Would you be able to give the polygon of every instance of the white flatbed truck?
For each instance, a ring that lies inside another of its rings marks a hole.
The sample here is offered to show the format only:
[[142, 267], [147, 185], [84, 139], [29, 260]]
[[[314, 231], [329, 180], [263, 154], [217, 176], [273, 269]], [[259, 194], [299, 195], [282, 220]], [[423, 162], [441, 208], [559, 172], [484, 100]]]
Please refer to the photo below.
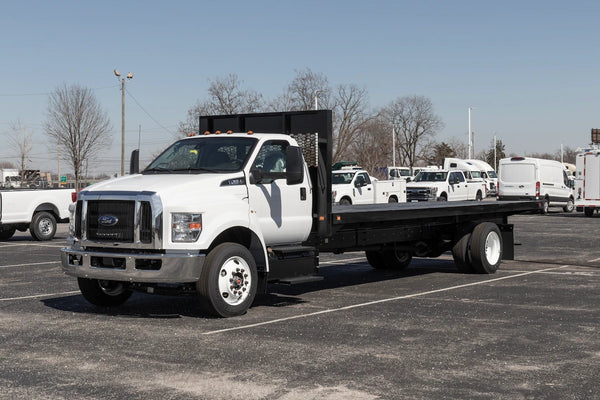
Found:
[[121, 305], [135, 290], [147, 293], [194, 293], [205, 311], [223, 318], [243, 314], [253, 303], [256, 293], [265, 292], [269, 282], [291, 284], [318, 279], [319, 253], [326, 252], [364, 251], [370, 264], [379, 269], [402, 269], [408, 266], [413, 256], [436, 257], [450, 250], [460, 271], [476, 273], [495, 273], [502, 259], [513, 258], [513, 226], [506, 221], [509, 215], [537, 210], [537, 203], [524, 201], [514, 202], [395, 203], [349, 206], [332, 206], [332, 112], [328, 110], [200, 117], [200, 131], [206, 134], [180, 140], [169, 147], [141, 173], [136, 173], [134, 161], [131, 175], [91, 186], [80, 192], [71, 220], [71, 235], [61, 253], [63, 271], [68, 275], [76, 277], [83, 296], [93, 304], [103, 307]]

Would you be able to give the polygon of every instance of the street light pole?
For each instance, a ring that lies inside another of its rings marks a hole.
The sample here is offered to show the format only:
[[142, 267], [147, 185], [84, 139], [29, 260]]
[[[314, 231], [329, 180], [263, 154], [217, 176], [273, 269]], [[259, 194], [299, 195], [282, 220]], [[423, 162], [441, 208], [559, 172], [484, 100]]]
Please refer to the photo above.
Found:
[[314, 93], [314, 109], [317, 110], [318, 110], [318, 94], [327, 91], [325, 90], [316, 90]]
[[[125, 78], [121, 78], [122, 103], [122, 135], [121, 158], [121, 176], [125, 175], [124, 161], [125, 157]], [[118, 80], [121, 75], [119, 71], [115, 69], [114, 73]], [[126, 76], [127, 79], [133, 79], [133, 73], [128, 73]]]
[[473, 145], [472, 140], [471, 121], [471, 112], [472, 108], [470, 106], [468, 109], [468, 158], [470, 159], [474, 158], [472, 156], [472, 147]]

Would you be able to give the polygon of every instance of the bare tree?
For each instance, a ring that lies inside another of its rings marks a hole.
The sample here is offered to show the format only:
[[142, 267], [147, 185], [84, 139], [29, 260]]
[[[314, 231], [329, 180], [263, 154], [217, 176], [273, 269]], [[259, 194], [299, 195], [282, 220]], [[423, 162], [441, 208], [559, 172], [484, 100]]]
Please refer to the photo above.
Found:
[[27, 131], [27, 126], [22, 126], [20, 120], [15, 121], [17, 122], [11, 122], [10, 127], [12, 134], [10, 137], [10, 144], [17, 154], [19, 159], [21, 181], [23, 182], [25, 177], [24, 174], [27, 169], [28, 156], [33, 146], [32, 133]]
[[318, 96], [319, 109], [328, 109], [332, 107], [329, 103], [331, 89], [327, 77], [320, 73], [314, 73], [309, 67], [304, 70], [296, 71], [296, 76], [285, 90], [283, 95], [278, 97], [270, 104], [270, 108], [274, 111], [301, 111], [314, 109], [315, 96]]
[[99, 151], [110, 145], [111, 139], [108, 134], [112, 128], [107, 114], [101, 107], [91, 89], [76, 84], [69, 86], [65, 84], [57, 88], [50, 94], [47, 112], [47, 120], [44, 125], [46, 133], [52, 138], [54, 143], [58, 143], [58, 147], [62, 158], [71, 163], [76, 183], [76, 188], [78, 189], [83, 165], [85, 161], [97, 155]]
[[334, 163], [350, 156], [351, 147], [356, 141], [360, 133], [365, 130], [365, 125], [373, 118], [368, 112], [367, 93], [366, 89], [350, 84], [337, 86], [335, 96], [335, 105], [333, 109], [333, 153], [332, 157]]
[[349, 158], [353, 158], [358, 162], [360, 166], [368, 170], [370, 174], [379, 178], [385, 178], [385, 174], [380, 168], [393, 164], [389, 161], [392, 159], [391, 143], [392, 139], [388, 126], [380, 119], [372, 118], [364, 123], [361, 130], [356, 136], [351, 145]]
[[418, 160], [426, 160], [431, 150], [431, 146], [434, 138], [438, 130], [442, 129], [444, 125], [440, 117], [434, 113], [432, 102], [427, 98], [421, 96], [413, 95], [415, 96], [403, 97], [396, 100], [382, 110], [382, 114], [394, 129], [397, 136], [396, 145], [399, 152], [400, 158], [405, 165], [412, 168]]
[[177, 136], [185, 136], [191, 133], [198, 133], [200, 115], [209, 115], [230, 114], [259, 112], [265, 108], [264, 102], [261, 94], [255, 91], [242, 88], [242, 81], [234, 74], [230, 74], [224, 77], [217, 77], [211, 81], [208, 90], [208, 98], [203, 102], [199, 102], [187, 111], [187, 120], [179, 123]]

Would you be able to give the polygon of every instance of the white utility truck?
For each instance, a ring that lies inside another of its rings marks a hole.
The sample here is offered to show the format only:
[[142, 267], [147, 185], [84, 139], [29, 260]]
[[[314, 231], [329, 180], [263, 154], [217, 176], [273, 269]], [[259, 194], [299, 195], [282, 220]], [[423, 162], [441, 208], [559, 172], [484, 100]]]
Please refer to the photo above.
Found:
[[459, 201], [472, 200], [481, 201], [485, 196], [485, 184], [482, 180], [474, 181], [468, 181], [462, 171], [457, 169], [449, 170], [422, 171], [415, 177], [413, 181], [407, 184], [407, 202], [413, 202], [430, 201], [434, 200], [443, 201]]
[[267, 283], [291, 284], [323, 279], [318, 275], [319, 253], [326, 252], [364, 251], [368, 261], [376, 269], [405, 269], [413, 257], [437, 257], [446, 251], [452, 251], [457, 269], [473, 273], [494, 273], [503, 259], [513, 258], [513, 226], [507, 222], [509, 215], [536, 210], [537, 204], [530, 202], [484, 202], [368, 204], [345, 207], [332, 205], [332, 110], [199, 117], [201, 135], [179, 140], [165, 150], [142, 173], [136, 173], [136, 162], [132, 162], [131, 175], [93, 185], [80, 192], [72, 213], [69, 240], [61, 252], [62, 266], [66, 274], [77, 278], [81, 293], [90, 303], [103, 307], [121, 305], [135, 291], [159, 294], [196, 294], [205, 312], [225, 317], [243, 314], [253, 304], [256, 293], [266, 292]]
[[332, 201], [336, 204], [342, 205], [363, 204], [391, 203], [406, 202], [406, 182], [403, 180], [387, 180], [383, 181], [372, 178], [366, 170], [344, 169], [332, 172]]
[[493, 167], [486, 162], [482, 160], [474, 159], [469, 159], [464, 161], [466, 161], [470, 163], [480, 170], [481, 176], [484, 180], [487, 186], [487, 196], [494, 196], [497, 194], [498, 180], [498, 176], [496, 172]]
[[512, 157], [499, 160], [499, 182], [497, 200], [535, 200], [541, 203], [540, 211], [547, 215], [549, 207], [562, 207], [564, 212], [572, 212], [574, 208], [573, 182], [569, 180], [564, 165], [559, 161], [526, 157]]
[[40, 241], [52, 239], [56, 232], [58, 222], [68, 222], [69, 216], [69, 206], [76, 201], [76, 191], [69, 189], [42, 189], [38, 190], [25, 189], [21, 190], [0, 190], [0, 240], [9, 240], [17, 230], [24, 232], [28, 229], [33, 238]]
[[388, 166], [386, 171], [387, 179], [392, 180], [401, 180], [410, 181], [412, 176], [411, 177], [411, 172], [409, 167], [402, 167]]
[[587, 217], [593, 216], [600, 208], [600, 146], [593, 144], [587, 147], [579, 149], [576, 158], [575, 199], [575, 206], [578, 211], [583, 211]]

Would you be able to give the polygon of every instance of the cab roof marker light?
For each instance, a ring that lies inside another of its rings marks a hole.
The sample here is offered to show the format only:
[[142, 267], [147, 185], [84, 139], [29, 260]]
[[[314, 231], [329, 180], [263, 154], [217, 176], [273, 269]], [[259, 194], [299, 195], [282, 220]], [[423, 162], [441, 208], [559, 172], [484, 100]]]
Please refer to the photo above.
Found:
[[211, 132], [207, 130], [207, 131], [204, 132], [204, 135], [210, 135], [211, 133]]
[[223, 133], [219, 130], [218, 130], [214, 133], [216, 134], [218, 134], [216, 135]]
[[233, 131], [232, 130], [228, 130], [227, 133], [228, 134], [233, 134]]
[[247, 132], [248, 135], [253, 135], [254, 133], [254, 132], [250, 130], [250, 131]]
[[194, 134], [196, 133], [192, 132], [188, 134], [188, 137], [192, 137], [196, 135]]

